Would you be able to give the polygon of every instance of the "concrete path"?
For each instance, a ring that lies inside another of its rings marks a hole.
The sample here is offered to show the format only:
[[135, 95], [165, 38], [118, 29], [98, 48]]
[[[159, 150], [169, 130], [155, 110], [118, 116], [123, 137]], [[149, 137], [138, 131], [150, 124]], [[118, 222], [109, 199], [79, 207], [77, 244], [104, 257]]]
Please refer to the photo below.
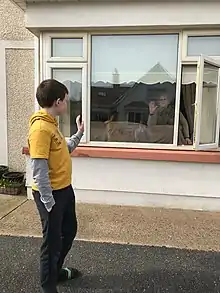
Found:
[[[86, 204], [77, 204], [77, 213], [79, 225], [78, 239], [91, 241], [138, 244], [143, 245], [163, 246], [183, 248], [203, 250], [211, 250], [220, 251], [220, 213], [198, 212], [178, 210], [171, 210], [136, 207], [107, 206]], [[5, 209], [5, 214], [0, 221], [0, 235], [27, 236], [33, 236], [37, 237], [41, 236], [41, 227], [38, 215], [33, 201], [25, 201], [25, 198], [10, 197], [4, 198], [0, 197], [0, 210], [11, 203], [14, 203], [11, 207]], [[18, 201], [16, 209], [16, 200]]]
[[[152, 293], [220, 293], [220, 253], [214, 252], [201, 252], [159, 247], [138, 246], [85, 242], [77, 241], [74, 245], [68, 257], [67, 264], [76, 267], [82, 271], [84, 277], [59, 287], [59, 293], [123, 293], [141, 293], [145, 292]], [[41, 239], [37, 238], [11, 237], [0, 236], [0, 261], [1, 265], [0, 284], [0, 293], [16, 293], [20, 292], [29, 293], [39, 293], [39, 274], [38, 270], [39, 264], [39, 247]]]
[[26, 197], [24, 196], [15, 196], [1, 195], [0, 193], [0, 220], [9, 214], [16, 209], [25, 202], [27, 201]]

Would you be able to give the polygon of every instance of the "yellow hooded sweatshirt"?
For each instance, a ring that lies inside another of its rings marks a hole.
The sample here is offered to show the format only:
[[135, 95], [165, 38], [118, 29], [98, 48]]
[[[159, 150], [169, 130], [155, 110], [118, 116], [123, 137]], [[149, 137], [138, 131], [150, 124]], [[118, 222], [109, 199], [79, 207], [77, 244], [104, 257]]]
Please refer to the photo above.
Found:
[[[30, 155], [31, 159], [48, 159], [49, 177], [51, 186], [53, 190], [58, 190], [66, 187], [71, 184], [71, 179], [72, 167], [71, 160], [67, 144], [65, 138], [59, 130], [57, 121], [54, 117], [50, 115], [43, 109], [37, 112], [30, 118], [29, 129], [28, 143]], [[38, 190], [36, 185], [32, 185], [34, 190]]]

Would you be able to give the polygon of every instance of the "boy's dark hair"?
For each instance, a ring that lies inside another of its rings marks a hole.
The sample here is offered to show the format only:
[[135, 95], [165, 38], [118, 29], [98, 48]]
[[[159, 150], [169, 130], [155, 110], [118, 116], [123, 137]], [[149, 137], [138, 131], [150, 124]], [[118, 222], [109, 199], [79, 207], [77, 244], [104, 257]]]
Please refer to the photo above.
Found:
[[68, 90], [66, 86], [63, 84], [54, 79], [49, 79], [41, 82], [37, 89], [36, 96], [38, 103], [42, 108], [49, 108], [53, 106], [54, 102], [58, 100], [58, 99], [63, 100], [64, 100], [66, 94], [68, 94]]

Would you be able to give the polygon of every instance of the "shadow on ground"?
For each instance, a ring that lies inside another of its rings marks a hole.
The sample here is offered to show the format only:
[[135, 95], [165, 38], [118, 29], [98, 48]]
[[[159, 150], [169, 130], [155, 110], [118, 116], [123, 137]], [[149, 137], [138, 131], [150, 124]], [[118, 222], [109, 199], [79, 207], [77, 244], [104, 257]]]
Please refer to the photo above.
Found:
[[[59, 287], [59, 292], [62, 293], [72, 292], [81, 293], [121, 292], [126, 293], [138, 292], [161, 293], [165, 292], [172, 293], [216, 293], [220, 292], [220, 253], [214, 252], [202, 252], [159, 247], [136, 246], [86, 242], [76, 241], [67, 260], [67, 265], [74, 266], [81, 270], [83, 275], [80, 279], [70, 282]], [[9, 293], [21, 292], [30, 293], [40, 293], [38, 276], [40, 239], [32, 238], [0, 237], [0, 260], [1, 264], [0, 285], [0, 292]]]

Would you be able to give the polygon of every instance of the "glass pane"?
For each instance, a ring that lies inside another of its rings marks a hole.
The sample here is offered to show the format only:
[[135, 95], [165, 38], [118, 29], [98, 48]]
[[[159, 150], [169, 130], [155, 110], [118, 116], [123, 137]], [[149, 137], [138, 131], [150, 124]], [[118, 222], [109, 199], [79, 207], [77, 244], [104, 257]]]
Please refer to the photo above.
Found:
[[188, 37], [188, 42], [187, 55], [190, 56], [200, 56], [201, 54], [209, 56], [220, 56], [220, 36], [190, 36], [192, 37]]
[[52, 41], [52, 57], [82, 57], [83, 55], [83, 39], [81, 38], [77, 38], [73, 39], [69, 38], [68, 39], [60, 38], [54, 38], [50, 41]]
[[67, 87], [69, 91], [69, 97], [68, 110], [66, 114], [62, 116], [59, 120], [59, 125], [61, 130], [64, 135], [64, 136], [69, 137], [77, 131], [77, 127], [75, 122], [76, 118], [82, 111], [82, 70], [80, 69], [53, 69], [52, 72], [52, 77], [57, 80], [65, 84]]
[[182, 80], [180, 100], [179, 126], [178, 133], [178, 144], [181, 145], [190, 145], [192, 144], [194, 128], [194, 116], [195, 106], [196, 88], [197, 66], [193, 65], [184, 65], [182, 68]]
[[200, 144], [204, 144], [215, 143], [216, 130], [217, 114], [217, 106], [218, 84], [218, 73], [219, 69], [218, 68], [213, 66], [206, 63], [205, 62], [204, 71], [203, 82], [202, 105], [201, 115], [200, 136]]
[[92, 73], [91, 94], [91, 141], [141, 142], [150, 143], [173, 143], [173, 136], [175, 105], [176, 79], [178, 48], [178, 35], [115, 35], [111, 36], [92, 36]]

